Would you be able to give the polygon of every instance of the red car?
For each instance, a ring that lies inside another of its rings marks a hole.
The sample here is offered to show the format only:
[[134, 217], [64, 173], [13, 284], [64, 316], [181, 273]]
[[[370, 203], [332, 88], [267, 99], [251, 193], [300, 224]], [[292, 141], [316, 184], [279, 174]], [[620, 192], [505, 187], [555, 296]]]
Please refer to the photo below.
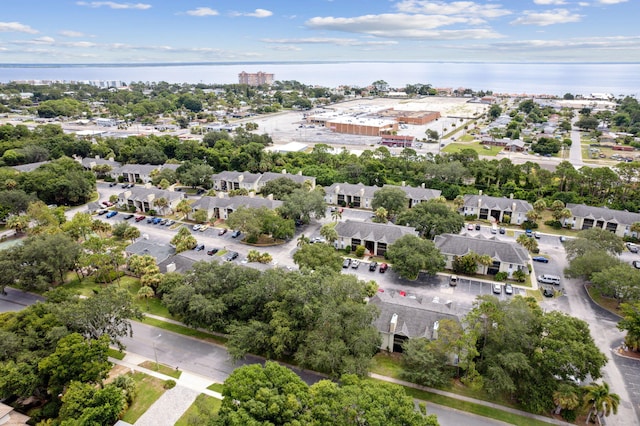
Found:
[[386, 271], [388, 268], [388, 264], [384, 263], [381, 263], [379, 267], [379, 272], [382, 273], [386, 272]]
[[141, 215], [140, 216], [136, 216], [134, 220], [137, 222], [139, 222], [145, 219], [145, 216]]
[[102, 203], [104, 206], [109, 207], [113, 206], [113, 203], [109, 201], [103, 201]]

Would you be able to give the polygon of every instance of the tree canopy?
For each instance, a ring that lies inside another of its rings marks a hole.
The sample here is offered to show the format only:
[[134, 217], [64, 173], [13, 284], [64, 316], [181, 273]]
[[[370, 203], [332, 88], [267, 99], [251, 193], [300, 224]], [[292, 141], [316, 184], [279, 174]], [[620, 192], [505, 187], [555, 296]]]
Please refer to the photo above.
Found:
[[407, 234], [401, 237], [389, 246], [386, 256], [393, 264], [393, 268], [400, 276], [410, 279], [417, 279], [419, 272], [425, 272], [430, 274], [434, 274], [445, 267], [445, 262], [444, 257], [440, 252], [432, 241], [428, 241], [414, 235]]

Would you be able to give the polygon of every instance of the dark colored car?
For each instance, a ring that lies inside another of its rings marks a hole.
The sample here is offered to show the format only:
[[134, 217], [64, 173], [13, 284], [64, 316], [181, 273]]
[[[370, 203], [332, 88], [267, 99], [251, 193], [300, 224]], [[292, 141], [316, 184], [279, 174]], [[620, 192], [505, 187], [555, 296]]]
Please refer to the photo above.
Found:
[[161, 223], [163, 219], [158, 217], [157, 217], [153, 219], [152, 223], [155, 224], [159, 224]]
[[104, 210], [99, 210], [98, 213], [98, 215], [103, 215], [109, 212], [107, 211], [109, 210], [102, 209]]
[[240, 236], [241, 235], [241, 231], [237, 230], [235, 231], [231, 234], [232, 239], [233, 238], [236, 238]]
[[117, 185], [117, 183], [115, 182], [111, 182], [109, 185], [109, 187], [113, 187]]
[[377, 262], [374, 261], [369, 264], [369, 271], [375, 271], [377, 267]]
[[475, 226], [475, 230], [481, 230], [481, 226], [480, 224], [476, 224]]
[[141, 215], [134, 218], [136, 219], [133, 219], [137, 222], [139, 222], [145, 219], [145, 216]]
[[149, 217], [147, 217], [146, 222], [148, 223], [152, 223], [155, 218], [151, 216]]
[[133, 218], [135, 216], [132, 214], [128, 214], [124, 216], [123, 219], [125, 220], [129, 220]]
[[219, 231], [218, 235], [221, 236], [227, 233], [228, 231], [228, 229], [227, 228], [223, 228]]
[[531, 259], [534, 261], [544, 263], [548, 263], [549, 261], [549, 259], [543, 256], [536, 256]]
[[351, 259], [349, 258], [345, 258], [347, 259], [344, 259], [342, 266], [344, 268], [349, 268], [349, 267], [351, 264]]
[[499, 233], [501, 234], [505, 234], [506, 233], [506, 229], [504, 227], [500, 227], [499, 229]]
[[544, 287], [543, 290], [543, 295], [546, 297], [554, 297], [554, 292], [553, 290], [546, 287]]
[[235, 260], [239, 255], [239, 253], [232, 251], [228, 253], [226, 257], [226, 260], [229, 261]]
[[632, 262], [632, 267], [633, 265], [636, 269], [640, 269], [640, 261], [636, 261], [638, 260]]
[[208, 249], [207, 254], [211, 256], [212, 255], [216, 254], [219, 250], [220, 249], [214, 248], [213, 248], [209, 250]]
[[204, 244], [197, 244], [195, 248], [193, 249], [196, 251], [200, 251], [204, 250], [205, 247]]
[[388, 268], [388, 264], [384, 263], [382, 263], [379, 268], [379, 272], [382, 273], [386, 272]]

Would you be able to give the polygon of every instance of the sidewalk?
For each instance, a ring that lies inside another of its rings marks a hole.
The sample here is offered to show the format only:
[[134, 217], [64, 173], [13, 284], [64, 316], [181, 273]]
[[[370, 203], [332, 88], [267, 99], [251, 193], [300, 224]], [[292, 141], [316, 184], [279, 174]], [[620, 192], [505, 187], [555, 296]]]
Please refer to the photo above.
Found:
[[222, 395], [219, 393], [206, 388], [215, 382], [211, 379], [187, 371], [183, 371], [178, 380], [155, 371], [137, 365], [149, 360], [141, 356], [134, 354], [127, 354], [123, 360], [119, 360], [114, 358], [108, 358], [112, 363], [126, 367], [132, 372], [141, 372], [164, 381], [167, 380], [175, 380], [177, 385], [173, 388], [168, 390], [156, 401], [149, 408], [136, 422], [135, 425], [140, 426], [153, 426], [165, 424], [175, 424], [177, 421], [192, 404], [200, 393], [222, 400]]

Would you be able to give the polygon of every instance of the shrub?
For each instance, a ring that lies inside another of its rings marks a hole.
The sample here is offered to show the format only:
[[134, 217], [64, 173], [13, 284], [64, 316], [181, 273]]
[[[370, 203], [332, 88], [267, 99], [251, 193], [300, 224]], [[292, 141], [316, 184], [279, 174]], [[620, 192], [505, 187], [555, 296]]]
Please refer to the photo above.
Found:
[[358, 257], [362, 257], [364, 254], [366, 250], [366, 249], [364, 246], [360, 245], [358, 245], [355, 250], [355, 255]]
[[506, 272], [499, 272], [494, 276], [495, 281], [503, 282], [504, 280], [505, 282], [508, 277], [508, 273]]
[[555, 229], [560, 229], [562, 228], [562, 224], [560, 221], [554, 220], [549, 220], [544, 222], [545, 225], [553, 227]]
[[538, 224], [535, 222], [529, 220], [525, 220], [521, 225], [521, 228], [524, 229], [536, 229], [538, 228]]
[[251, 235], [253, 236], [248, 236], [246, 239], [247, 243], [252, 244], [253, 244], [257, 243], [258, 239], [258, 236], [255, 236]]
[[352, 247], [349, 245], [344, 248], [346, 249], [344, 249], [347, 254], [350, 254], [352, 250]]
[[174, 388], [176, 385], [176, 381], [172, 379], [168, 379], [170, 380], [166, 380], [163, 384], [163, 388], [168, 390]]
[[260, 257], [261, 257], [260, 253], [256, 250], [250, 250], [247, 255], [247, 258], [249, 262], [259, 262]]
[[512, 216], [504, 214], [506, 215], [503, 215], [502, 223], [508, 224], [511, 223], [511, 217]]
[[577, 413], [573, 410], [564, 409], [561, 413], [562, 418], [568, 422], [573, 423], [575, 422], [577, 417]]

